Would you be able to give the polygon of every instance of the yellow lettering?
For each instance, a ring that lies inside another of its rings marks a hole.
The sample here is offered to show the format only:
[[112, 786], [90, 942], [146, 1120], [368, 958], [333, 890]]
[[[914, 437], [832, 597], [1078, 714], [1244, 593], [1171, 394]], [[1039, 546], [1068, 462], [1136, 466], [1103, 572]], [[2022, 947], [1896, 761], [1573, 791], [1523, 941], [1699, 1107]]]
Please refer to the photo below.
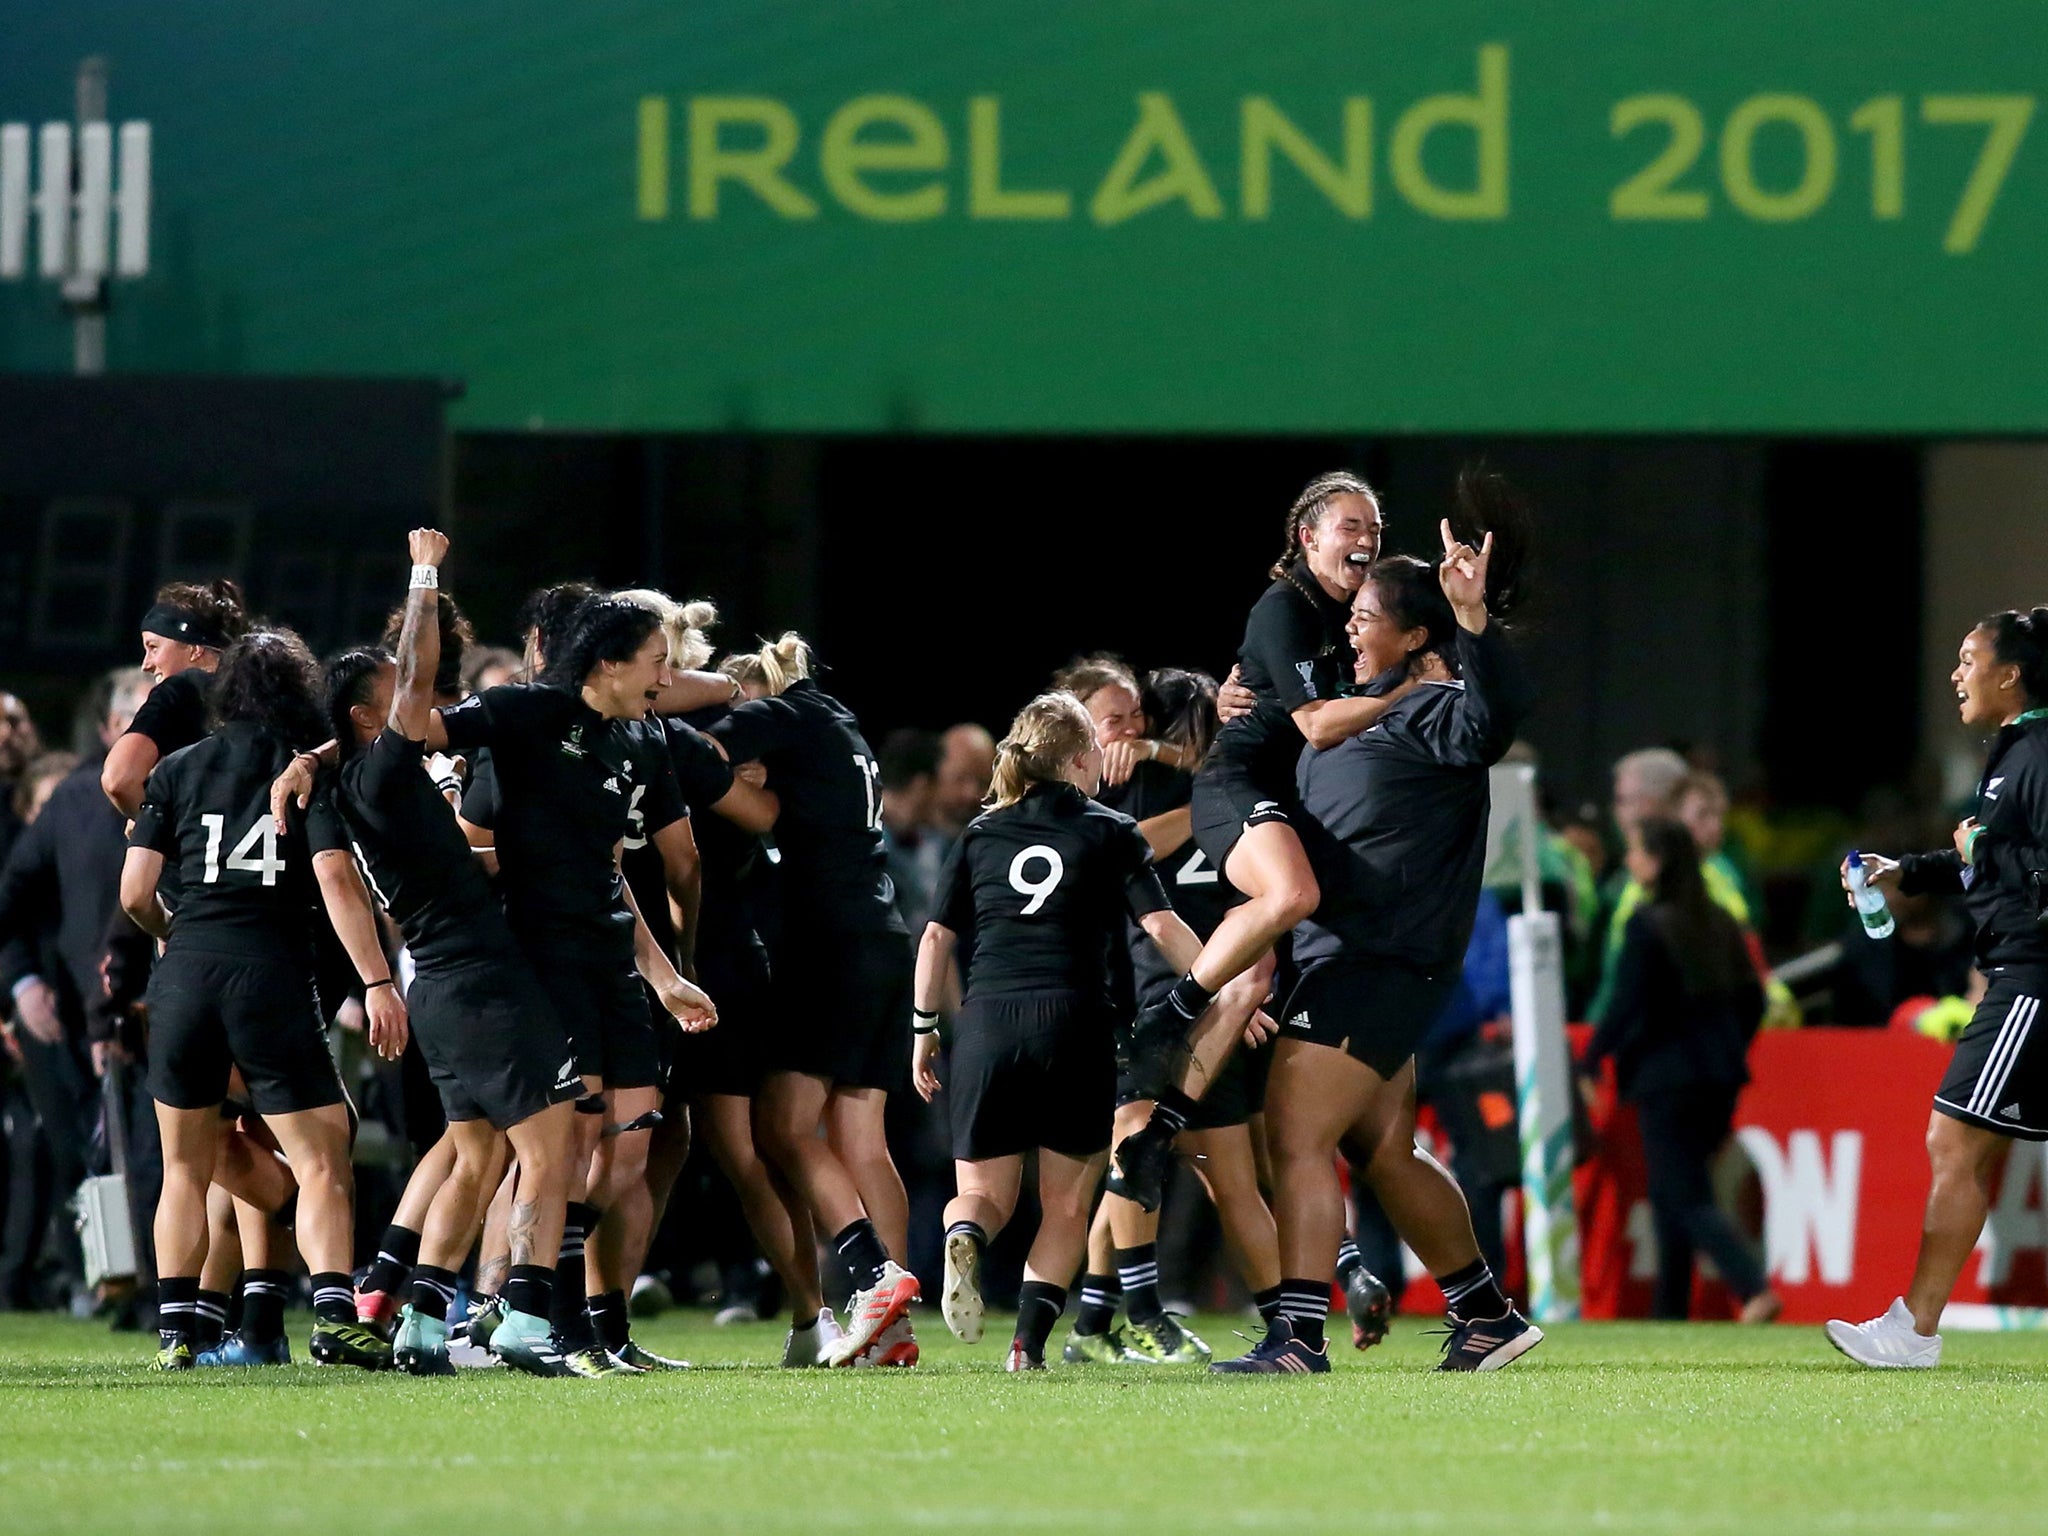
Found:
[[665, 97], [649, 96], [641, 99], [638, 109], [637, 209], [639, 219], [653, 221], [666, 219], [669, 214], [669, 105]]
[[[864, 179], [872, 171], [936, 171], [945, 169], [950, 151], [945, 130], [937, 115], [922, 103], [906, 96], [877, 94], [858, 97], [840, 107], [828, 122], [822, 138], [820, 163], [823, 180], [835, 198], [852, 212], [875, 221], [901, 222], [931, 219], [945, 212], [948, 188], [936, 180], [907, 191], [883, 192]], [[900, 130], [901, 137], [863, 138], [864, 130], [881, 124]]]
[[[1409, 202], [1424, 213], [1446, 220], [1503, 219], [1508, 214], [1508, 132], [1509, 48], [1503, 43], [1481, 45], [1478, 56], [1478, 89], [1476, 95], [1450, 93], [1422, 98], [1402, 115], [1393, 132], [1390, 153], [1392, 175], [1398, 189]], [[1444, 187], [1430, 177], [1423, 164], [1423, 147], [1432, 130], [1454, 126], [1470, 127], [1475, 133], [1476, 162], [1474, 183], [1470, 191]]]
[[[799, 130], [795, 114], [781, 101], [764, 97], [696, 97], [691, 100], [689, 119], [689, 206], [692, 219], [718, 218], [720, 183], [729, 180], [748, 187], [778, 214], [791, 219], [816, 218], [819, 205], [781, 175], [798, 148]], [[759, 141], [747, 147], [729, 147], [723, 143], [723, 130], [728, 124], [758, 129]]]
[[1006, 190], [1001, 184], [1001, 136], [1000, 99], [994, 96], [972, 97], [969, 107], [969, 216], [976, 219], [1061, 220], [1071, 217], [1072, 197], [1064, 190]]
[[1243, 100], [1241, 111], [1241, 197], [1244, 217], [1265, 220], [1271, 213], [1272, 150], [1277, 149], [1348, 218], [1369, 218], [1372, 206], [1372, 113], [1368, 97], [1347, 97], [1343, 114], [1344, 163], [1339, 167], [1266, 97], [1253, 95]]
[[[1175, 199], [1185, 201], [1196, 218], [1217, 219], [1223, 215], [1223, 204], [1169, 96], [1158, 91], [1139, 94], [1139, 118], [1091, 203], [1091, 217], [1100, 225], [1114, 225]], [[1155, 154], [1164, 162], [1162, 170], [1141, 183], [1138, 176]]]

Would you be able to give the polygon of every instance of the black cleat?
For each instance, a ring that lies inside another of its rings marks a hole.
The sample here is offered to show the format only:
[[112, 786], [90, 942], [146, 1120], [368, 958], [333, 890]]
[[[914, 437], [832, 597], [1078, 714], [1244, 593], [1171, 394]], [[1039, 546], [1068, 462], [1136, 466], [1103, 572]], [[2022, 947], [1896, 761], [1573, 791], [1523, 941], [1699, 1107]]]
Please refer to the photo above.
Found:
[[1386, 1339], [1394, 1309], [1394, 1300], [1388, 1287], [1363, 1264], [1359, 1264], [1345, 1282], [1346, 1304], [1351, 1321], [1354, 1348], [1363, 1351]]
[[1452, 1320], [1443, 1347], [1444, 1357], [1437, 1367], [1438, 1371], [1493, 1371], [1510, 1364], [1542, 1341], [1543, 1332], [1511, 1307], [1501, 1318], [1486, 1320]]
[[318, 1365], [351, 1365], [373, 1371], [390, 1369], [393, 1365], [392, 1346], [371, 1330], [353, 1321], [347, 1322], [316, 1320], [309, 1344], [309, 1354]]
[[1166, 1180], [1172, 1166], [1174, 1136], [1148, 1125], [1119, 1142], [1113, 1155], [1113, 1166], [1107, 1181], [1108, 1191], [1134, 1202], [1148, 1213], [1158, 1211], [1163, 1201]]

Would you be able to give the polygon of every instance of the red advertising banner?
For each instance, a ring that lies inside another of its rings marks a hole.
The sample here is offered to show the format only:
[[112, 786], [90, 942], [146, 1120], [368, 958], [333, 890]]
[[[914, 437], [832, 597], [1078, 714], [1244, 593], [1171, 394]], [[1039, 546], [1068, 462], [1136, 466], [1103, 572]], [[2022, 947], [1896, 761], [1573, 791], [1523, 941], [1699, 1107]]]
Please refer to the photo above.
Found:
[[[1923, 1142], [1933, 1096], [1951, 1048], [1908, 1031], [1810, 1028], [1760, 1035], [1751, 1053], [1752, 1082], [1738, 1106], [1736, 1140], [1743, 1156], [1726, 1159], [1723, 1196], [1762, 1236], [1772, 1283], [1786, 1301], [1786, 1321], [1814, 1323], [1833, 1317], [1861, 1319], [1882, 1311], [1905, 1287], [1914, 1262], [1929, 1177]], [[1584, 1260], [1584, 1315], [1590, 1318], [1647, 1316], [1656, 1258], [1642, 1162], [1631, 1110], [1614, 1104], [1610, 1086], [1594, 1110], [1600, 1148], [1576, 1178]], [[1948, 1316], [1951, 1326], [1994, 1325], [1993, 1307], [2048, 1307], [2048, 1214], [2043, 1207], [2043, 1154], [2040, 1145], [2015, 1141], [1978, 1251], [1965, 1268]], [[1732, 1311], [1726, 1290], [1708, 1281], [1695, 1287], [1694, 1317], [1720, 1317]]]

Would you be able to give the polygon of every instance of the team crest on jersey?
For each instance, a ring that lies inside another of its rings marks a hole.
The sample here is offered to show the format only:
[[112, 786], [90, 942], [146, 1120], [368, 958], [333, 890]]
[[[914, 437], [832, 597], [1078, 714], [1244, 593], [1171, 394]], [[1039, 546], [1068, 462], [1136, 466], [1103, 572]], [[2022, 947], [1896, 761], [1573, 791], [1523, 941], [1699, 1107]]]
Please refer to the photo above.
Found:
[[583, 758], [587, 753], [583, 745], [584, 725], [578, 724], [572, 728], [566, 740], [561, 743], [561, 749], [566, 755], [576, 758]]
[[1313, 673], [1314, 669], [1314, 661], [1303, 661], [1295, 663], [1296, 668], [1302, 678], [1303, 684], [1309, 698], [1313, 699], [1317, 697]]
[[1987, 800], [1996, 799], [1999, 791], [2004, 781], [2004, 776], [2000, 776], [1989, 779], [1983, 793], [1983, 798]]

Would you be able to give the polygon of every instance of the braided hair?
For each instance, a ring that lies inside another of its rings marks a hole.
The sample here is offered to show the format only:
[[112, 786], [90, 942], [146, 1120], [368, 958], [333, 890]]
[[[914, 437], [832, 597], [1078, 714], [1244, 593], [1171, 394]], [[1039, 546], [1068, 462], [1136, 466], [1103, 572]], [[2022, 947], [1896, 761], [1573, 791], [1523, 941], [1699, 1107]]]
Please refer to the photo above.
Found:
[[1378, 511], [1380, 504], [1378, 493], [1361, 477], [1351, 472], [1340, 470], [1320, 475], [1306, 486], [1293, 503], [1286, 520], [1282, 553], [1269, 570], [1269, 577], [1278, 580], [1302, 559], [1301, 536], [1303, 530], [1317, 527], [1334, 499], [1342, 494], [1366, 497]]

